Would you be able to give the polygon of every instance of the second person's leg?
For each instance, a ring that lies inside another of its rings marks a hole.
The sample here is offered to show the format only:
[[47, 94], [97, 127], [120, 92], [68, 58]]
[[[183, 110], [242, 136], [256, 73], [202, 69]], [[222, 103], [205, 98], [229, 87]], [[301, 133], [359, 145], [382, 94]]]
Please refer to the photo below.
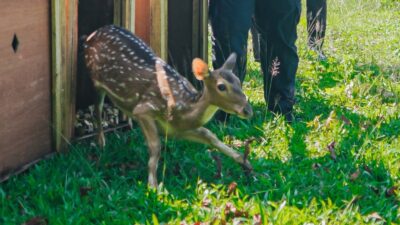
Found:
[[295, 43], [297, 39], [297, 25], [299, 21], [301, 10], [301, 5], [300, 0], [283, 0], [279, 1], [271, 0], [256, 0], [256, 6], [255, 8], [257, 24], [261, 34], [261, 61], [264, 78], [264, 93], [265, 99], [268, 105], [268, 109], [277, 113], [281, 113], [286, 116], [287, 120], [291, 120], [293, 106], [295, 102], [295, 78], [299, 60]]

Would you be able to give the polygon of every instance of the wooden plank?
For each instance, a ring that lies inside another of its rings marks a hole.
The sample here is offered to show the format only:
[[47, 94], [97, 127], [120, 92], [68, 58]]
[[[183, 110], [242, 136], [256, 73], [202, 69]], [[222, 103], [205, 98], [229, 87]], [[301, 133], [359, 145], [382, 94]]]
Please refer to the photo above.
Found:
[[[1, 17], [0, 26], [0, 106], [0, 181], [8, 174], [16, 172], [23, 166], [51, 152], [51, 106], [50, 45], [50, 34], [49, 19], [50, 5], [47, 0], [19, 0], [17, 1], [0, 1], [0, 13]], [[14, 34], [18, 40], [18, 46], [13, 50], [12, 44]]]
[[135, 34], [148, 44], [150, 45], [150, 30], [151, 26], [150, 11], [150, 0], [136, 0], [135, 3]]
[[193, 0], [192, 11], [192, 58], [198, 57], [200, 53], [199, 45], [200, 35], [200, 21], [201, 23], [200, 16], [200, 1], [202, 0]]
[[122, 9], [122, 1], [124, 0], [114, 0], [114, 24], [118, 26], [121, 26], [122, 12], [123, 14]]
[[135, 32], [135, 0], [123, 0], [122, 7], [123, 14], [122, 17], [122, 26], [127, 29], [131, 31], [131, 32]]
[[75, 97], [76, 75], [77, 36], [77, 9], [78, 0], [51, 0], [52, 8], [52, 66], [52, 83], [53, 105], [53, 138], [54, 146], [57, 151], [64, 151], [68, 148], [69, 141], [73, 135], [73, 131], [75, 115]]
[[200, 15], [201, 19], [200, 18], [201, 23], [200, 42], [201, 46], [200, 47], [200, 54], [199, 56], [206, 62], [208, 62], [208, 16], [208, 0], [201, 0], [201, 7], [200, 9], [201, 11]]
[[157, 55], [167, 61], [167, 47], [168, 15], [168, 0], [150, 0], [150, 15], [151, 21], [150, 40], [150, 44], [152, 48], [156, 53]]

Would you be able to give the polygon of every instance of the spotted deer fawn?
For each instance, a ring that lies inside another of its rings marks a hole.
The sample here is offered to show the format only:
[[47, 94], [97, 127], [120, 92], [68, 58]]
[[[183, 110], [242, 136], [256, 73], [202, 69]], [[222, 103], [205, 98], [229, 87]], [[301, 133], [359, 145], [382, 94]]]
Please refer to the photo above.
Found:
[[156, 173], [160, 154], [161, 146], [158, 134], [158, 128], [172, 136], [210, 145], [232, 158], [246, 168], [251, 169], [250, 163], [240, 154], [223, 143], [210, 131], [203, 127], [212, 117], [219, 108], [226, 112], [237, 115], [242, 118], [250, 118], [253, 114], [252, 109], [241, 89], [240, 80], [232, 73], [236, 60], [236, 54], [231, 54], [222, 67], [214, 71], [209, 72], [207, 64], [199, 58], [193, 60], [192, 65], [193, 73], [197, 79], [203, 81], [204, 89], [200, 93], [190, 84], [188, 80], [155, 55], [153, 51], [140, 39], [125, 29], [110, 25], [101, 28], [91, 34], [84, 43], [84, 53], [86, 65], [90, 73], [91, 78], [98, 93], [98, 100], [96, 104], [96, 111], [99, 134], [98, 142], [101, 146], [105, 146], [105, 139], [101, 124], [102, 107], [106, 94], [121, 111], [138, 122], [146, 139], [149, 155], [148, 167], [149, 171], [148, 182], [150, 186], [157, 187], [157, 181]]

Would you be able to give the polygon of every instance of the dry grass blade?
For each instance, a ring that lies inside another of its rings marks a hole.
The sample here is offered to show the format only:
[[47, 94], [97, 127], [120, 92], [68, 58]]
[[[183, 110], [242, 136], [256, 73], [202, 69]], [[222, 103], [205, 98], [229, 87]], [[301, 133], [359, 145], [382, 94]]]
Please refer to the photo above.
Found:
[[343, 115], [342, 114], [341, 119], [346, 125], [350, 125], [351, 123], [351, 121]]
[[87, 196], [90, 191], [92, 191], [92, 188], [90, 187], [80, 187], [80, 196], [82, 197]]
[[[248, 158], [248, 156], [250, 153], [250, 145], [253, 141], [257, 140], [253, 137], [250, 138], [245, 140], [244, 144], [245, 148], [244, 154], [243, 156], [244, 162], [246, 162]], [[246, 167], [247, 166], [242, 166], [247, 176], [249, 176], [252, 171], [252, 170]]]
[[21, 225], [47, 225], [48, 223], [47, 219], [40, 217], [36, 217], [32, 218]]
[[211, 155], [214, 160], [215, 160], [217, 168], [217, 171], [215, 175], [214, 176], [215, 179], [220, 179], [222, 176], [222, 163], [220, 158], [219, 155], [216, 154], [211, 152]]
[[392, 187], [388, 189], [387, 189], [385, 193], [386, 197], [390, 197], [395, 195], [398, 188], [396, 187], [398, 186], [394, 186]]
[[353, 181], [357, 180], [358, 179], [360, 174], [360, 170], [358, 168], [355, 172], [350, 175], [350, 180]]
[[244, 144], [245, 148], [244, 157], [244, 161], [246, 161], [250, 152], [250, 145], [254, 140], [255, 142], [255, 138], [253, 137], [250, 138], [244, 141], [246, 142]]
[[335, 148], [336, 142], [334, 141], [332, 141], [327, 147], [330, 153], [331, 158], [336, 161], [337, 157], [336, 153], [335, 152]]
[[230, 195], [235, 192], [235, 191], [237, 187], [237, 183], [236, 182], [232, 182], [228, 187], [228, 192], [227, 190], [228, 195]]
[[376, 212], [374, 212], [368, 215], [368, 219], [369, 219], [372, 220], [370, 219], [379, 220], [383, 220], [383, 218]]

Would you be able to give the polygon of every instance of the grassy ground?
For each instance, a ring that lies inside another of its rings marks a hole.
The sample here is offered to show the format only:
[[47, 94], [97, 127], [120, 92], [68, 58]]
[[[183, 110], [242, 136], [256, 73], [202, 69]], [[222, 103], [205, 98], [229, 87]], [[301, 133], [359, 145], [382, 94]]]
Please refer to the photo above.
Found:
[[[393, 191], [400, 188], [400, 112], [399, 108], [400, 82], [400, 7], [391, 1], [381, 4], [375, 0], [341, 0], [328, 2], [329, 22], [325, 51], [328, 57], [327, 62], [318, 62], [315, 55], [307, 50], [305, 39], [306, 34], [304, 14], [300, 23], [298, 44], [301, 61], [298, 73], [296, 114], [298, 118], [292, 125], [287, 125], [281, 117], [275, 117], [265, 110], [259, 65], [251, 60], [249, 64], [249, 73], [244, 87], [254, 107], [255, 116], [250, 122], [234, 118], [226, 126], [208, 125], [221, 139], [244, 152], [244, 141], [253, 136], [258, 138], [250, 144], [251, 152], [249, 157], [255, 169], [254, 175], [246, 176], [239, 166], [223, 155], [208, 151], [207, 147], [187, 142], [163, 139], [164, 147], [159, 169], [159, 179], [164, 183], [158, 192], [147, 189], [147, 155], [143, 137], [139, 130], [126, 133], [108, 134], [108, 147], [103, 152], [88, 142], [71, 145], [71, 153], [55, 156], [36, 165], [27, 172], [14, 177], [0, 185], [0, 224], [20, 224], [33, 218], [37, 221], [46, 220], [51, 224], [154, 224], [160, 223], [179, 224], [202, 222], [217, 224], [233, 223], [256, 224], [400, 224], [400, 191]], [[221, 178], [216, 178], [217, 165], [211, 156], [220, 155], [222, 167]]]

